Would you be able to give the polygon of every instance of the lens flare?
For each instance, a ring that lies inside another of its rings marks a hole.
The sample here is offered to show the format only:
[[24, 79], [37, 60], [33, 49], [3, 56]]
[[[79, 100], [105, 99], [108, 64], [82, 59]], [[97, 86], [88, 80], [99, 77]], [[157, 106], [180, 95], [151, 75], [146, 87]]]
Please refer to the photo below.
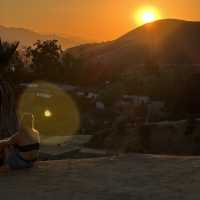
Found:
[[71, 97], [71, 96], [64, 91], [59, 87], [53, 84], [45, 82], [37, 82], [33, 84], [38, 86], [36, 87], [31, 87], [27, 86], [19, 100], [17, 112], [18, 112], [19, 120], [24, 113], [32, 113], [35, 117], [35, 128], [38, 129], [43, 136], [66, 136], [76, 134], [80, 127], [80, 117], [79, 110], [75, 102]]
[[44, 112], [44, 116], [47, 117], [51, 117], [52, 115], [51, 111], [49, 110], [45, 110]]

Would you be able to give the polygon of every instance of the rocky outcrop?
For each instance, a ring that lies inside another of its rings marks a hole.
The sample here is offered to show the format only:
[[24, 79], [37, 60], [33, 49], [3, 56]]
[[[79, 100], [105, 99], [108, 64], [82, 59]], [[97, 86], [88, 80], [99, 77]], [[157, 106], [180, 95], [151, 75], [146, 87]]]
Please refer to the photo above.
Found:
[[157, 154], [166, 154], [189, 155], [200, 155], [200, 122], [197, 120], [194, 126], [188, 134], [188, 131], [192, 125], [185, 120], [182, 121], [172, 122], [165, 121], [167, 122], [153, 123], [134, 127], [122, 122], [123, 126], [120, 127], [118, 122], [115, 122], [112, 127], [98, 132], [89, 142], [87, 145], [93, 148], [101, 148], [114, 151], [121, 152], [135, 152]]

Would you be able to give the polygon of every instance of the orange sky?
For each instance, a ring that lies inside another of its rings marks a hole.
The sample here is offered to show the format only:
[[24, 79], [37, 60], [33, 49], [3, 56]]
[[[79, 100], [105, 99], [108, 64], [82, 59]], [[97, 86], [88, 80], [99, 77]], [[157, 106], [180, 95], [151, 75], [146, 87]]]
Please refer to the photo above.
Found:
[[84, 39], [103, 41], [113, 39], [121, 35], [134, 28], [136, 24], [133, 18], [134, 13], [141, 7], [146, 6], [154, 6], [158, 8], [163, 18], [175, 18], [193, 20], [200, 20], [200, 14], [199, 10], [200, 6], [200, 0], [172, 0], [174, 1], [166, 0], [127, 0], [0, 0], [0, 24], [10, 26], [29, 28], [39, 32], [52, 33], [60, 33], [71, 36], [78, 36]]

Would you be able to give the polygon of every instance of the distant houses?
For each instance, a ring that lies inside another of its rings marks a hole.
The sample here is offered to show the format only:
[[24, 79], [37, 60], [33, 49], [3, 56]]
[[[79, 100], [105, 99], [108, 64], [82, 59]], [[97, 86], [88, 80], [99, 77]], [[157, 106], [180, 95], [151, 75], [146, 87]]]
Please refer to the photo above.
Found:
[[166, 113], [165, 109], [166, 107], [165, 102], [158, 100], [153, 99], [148, 96], [143, 96], [129, 95], [125, 95], [122, 97], [121, 104], [125, 105], [128, 104], [129, 104], [129, 108], [131, 106], [133, 107], [132, 112], [134, 112], [139, 115], [145, 115], [145, 120], [146, 122], [153, 121], [158, 121], [163, 119], [164, 117], [165, 119]]
[[135, 104], [139, 104], [144, 103], [146, 104], [150, 102], [150, 97], [146, 96], [142, 96], [130, 95], [124, 95], [123, 97], [123, 101], [127, 101], [131, 102]]
[[[128, 95], [124, 94], [121, 98], [113, 102], [113, 109], [115, 112], [119, 108], [121, 113], [132, 112], [134, 117], [135, 116], [143, 116], [144, 117], [146, 122], [153, 121], [157, 121], [162, 120], [165, 116], [166, 115], [165, 108], [165, 102], [159, 101], [160, 100], [155, 100], [148, 96], [130, 95]], [[59, 86], [63, 91], [68, 92], [74, 96], [81, 100], [82, 99], [92, 105], [93, 103], [94, 109], [103, 111], [106, 110], [106, 106], [104, 102], [99, 99], [99, 95], [97, 92], [87, 91], [83, 91], [80, 87], [71, 85], [64, 84], [66, 85], [59, 85]], [[54, 95], [49, 92], [50, 91], [45, 91], [45, 89], [40, 89], [38, 84], [36, 83], [21, 83], [20, 86], [22, 87], [33, 88], [37, 88], [35, 95], [39, 97], [48, 99], [52, 97]], [[117, 107], [114, 106], [117, 105]]]

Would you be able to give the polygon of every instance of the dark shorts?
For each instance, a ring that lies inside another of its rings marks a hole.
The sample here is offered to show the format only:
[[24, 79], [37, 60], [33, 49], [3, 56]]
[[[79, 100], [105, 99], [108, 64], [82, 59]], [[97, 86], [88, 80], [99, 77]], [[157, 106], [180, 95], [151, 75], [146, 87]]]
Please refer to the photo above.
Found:
[[29, 168], [33, 167], [33, 162], [31, 161], [27, 161], [23, 159], [18, 151], [12, 150], [14, 151], [9, 152], [6, 159], [4, 160], [4, 164], [9, 166], [12, 169], [22, 169]]

